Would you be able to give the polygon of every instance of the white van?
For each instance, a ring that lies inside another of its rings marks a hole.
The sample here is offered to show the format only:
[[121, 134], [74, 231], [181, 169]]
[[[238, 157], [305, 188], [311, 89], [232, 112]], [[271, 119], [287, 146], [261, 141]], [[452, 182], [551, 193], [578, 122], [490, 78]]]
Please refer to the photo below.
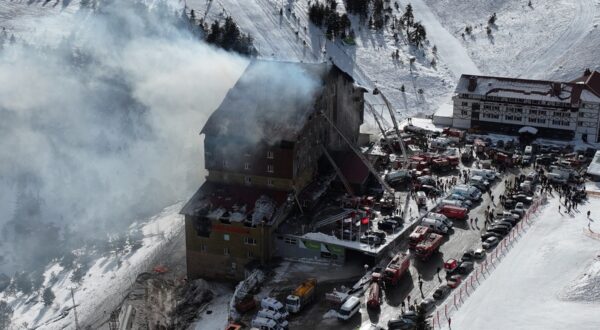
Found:
[[481, 191], [479, 191], [476, 187], [472, 186], [464, 185], [459, 185], [455, 187], [454, 188], [451, 193], [453, 193], [461, 195], [468, 198], [473, 201], [477, 201], [481, 199], [482, 195]]
[[338, 316], [337, 314], [338, 319], [343, 321], [348, 320], [351, 318], [359, 311], [360, 307], [360, 300], [358, 297], [354, 296], [349, 296], [345, 302], [343, 304], [338, 312]]
[[253, 327], [262, 330], [284, 330], [284, 327], [280, 325], [275, 321], [274, 320], [262, 317], [256, 317], [252, 320], [251, 325]]
[[444, 223], [447, 227], [452, 228], [453, 226], [453, 222], [448, 218], [444, 215], [439, 213], [429, 212], [426, 217], [427, 218], [438, 220]]
[[442, 221], [434, 219], [424, 218], [421, 221], [421, 226], [424, 226], [429, 228], [433, 231], [438, 233], [447, 234], [449, 230], [449, 229]]
[[494, 181], [496, 178], [496, 172], [492, 170], [488, 169], [473, 169], [469, 171], [472, 176], [481, 176], [487, 180], [490, 181]]
[[265, 309], [261, 309], [257, 314], [257, 317], [261, 317], [271, 319], [275, 321], [280, 325], [285, 328], [287, 328], [289, 324], [287, 320], [283, 317], [283, 315], [277, 312], [270, 310]]
[[266, 297], [268, 298], [263, 298], [261, 301], [261, 306], [259, 306], [263, 309], [270, 310], [280, 313], [283, 317], [283, 318], [287, 318], [289, 316], [289, 312], [286, 310], [284, 305], [276, 299], [271, 297]]

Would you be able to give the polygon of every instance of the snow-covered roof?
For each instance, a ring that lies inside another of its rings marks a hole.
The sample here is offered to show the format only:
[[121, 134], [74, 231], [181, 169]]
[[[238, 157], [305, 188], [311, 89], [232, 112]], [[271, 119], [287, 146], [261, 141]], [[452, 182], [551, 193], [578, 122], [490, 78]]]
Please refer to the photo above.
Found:
[[566, 106], [579, 107], [579, 101], [600, 103], [600, 92], [596, 85], [596, 79], [600, 79], [599, 73], [595, 72], [583, 81], [567, 82], [550, 81], [515, 78], [486, 76], [462, 75], [455, 89], [455, 94], [464, 94], [499, 97], [513, 98], [563, 103]]
[[594, 176], [600, 176], [600, 151], [596, 151], [596, 152], [590, 164], [587, 169], [587, 173]]

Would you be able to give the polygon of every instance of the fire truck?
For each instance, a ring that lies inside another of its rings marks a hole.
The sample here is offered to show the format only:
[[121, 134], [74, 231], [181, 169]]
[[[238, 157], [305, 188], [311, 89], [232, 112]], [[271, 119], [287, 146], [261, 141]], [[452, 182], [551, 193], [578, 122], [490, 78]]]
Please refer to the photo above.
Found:
[[392, 285], [396, 285], [402, 276], [410, 266], [410, 260], [407, 254], [400, 252], [391, 260], [383, 272], [383, 278], [385, 282]]
[[416, 226], [414, 230], [409, 236], [409, 248], [411, 249], [415, 249], [417, 245], [418, 244], [425, 238], [430, 231], [429, 228], [422, 226]]
[[415, 249], [416, 250], [416, 254], [419, 258], [423, 260], [427, 260], [434, 252], [438, 251], [439, 247], [443, 244], [443, 236], [438, 234], [433, 233], [429, 233], [428, 236], [419, 243], [417, 245]]

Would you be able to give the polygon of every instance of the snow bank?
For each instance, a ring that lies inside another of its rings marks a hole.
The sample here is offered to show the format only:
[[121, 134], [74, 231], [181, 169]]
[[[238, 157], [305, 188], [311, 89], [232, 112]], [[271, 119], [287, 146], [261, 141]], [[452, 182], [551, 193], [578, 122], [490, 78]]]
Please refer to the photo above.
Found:
[[563, 292], [558, 296], [564, 300], [569, 301], [592, 302], [596, 303], [600, 302], [600, 254], [585, 271], [577, 278], [564, 288]]
[[[557, 214], [558, 200], [553, 198], [522, 239], [510, 250], [504, 259], [491, 274], [464, 303], [452, 317], [452, 329], [600, 329], [600, 318], [598, 318], [598, 267], [598, 241], [588, 237], [581, 232], [583, 227], [587, 228], [588, 220], [586, 216], [587, 210], [600, 207], [600, 199], [591, 199], [589, 203], [579, 207], [579, 211], [573, 215]], [[600, 221], [594, 221], [591, 229], [596, 232], [600, 231]]]

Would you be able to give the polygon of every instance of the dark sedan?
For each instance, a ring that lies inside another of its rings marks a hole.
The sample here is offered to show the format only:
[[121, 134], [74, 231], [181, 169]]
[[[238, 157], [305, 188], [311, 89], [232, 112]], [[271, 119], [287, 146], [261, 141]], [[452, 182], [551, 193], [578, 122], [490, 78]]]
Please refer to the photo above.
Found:
[[436, 289], [432, 296], [433, 296], [434, 299], [439, 300], [440, 300], [447, 296], [451, 290], [451, 289], [448, 285], [444, 284], [442, 285]]

